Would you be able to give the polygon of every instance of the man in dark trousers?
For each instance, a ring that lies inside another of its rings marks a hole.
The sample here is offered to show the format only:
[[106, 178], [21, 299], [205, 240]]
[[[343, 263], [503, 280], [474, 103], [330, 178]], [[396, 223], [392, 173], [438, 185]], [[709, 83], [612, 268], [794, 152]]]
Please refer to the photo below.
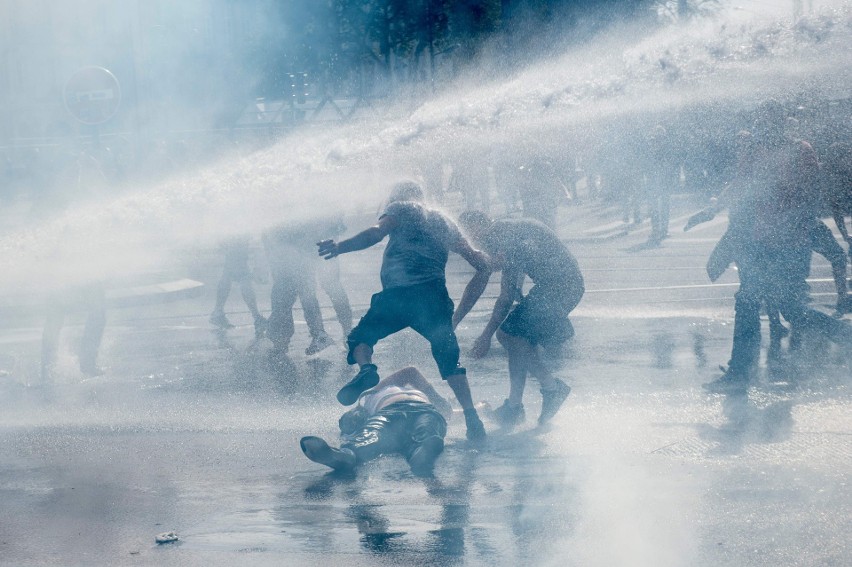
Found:
[[253, 276], [249, 266], [249, 262], [251, 251], [251, 241], [249, 236], [238, 236], [229, 239], [222, 243], [222, 250], [224, 254], [224, 268], [217, 287], [216, 303], [210, 318], [210, 322], [221, 329], [228, 329], [233, 327], [226, 315], [224, 309], [234, 281], [239, 284], [243, 299], [253, 317], [256, 337], [260, 339], [266, 331], [267, 322], [258, 309], [256, 296], [252, 282]]
[[[473, 347], [472, 356], [479, 358], [487, 353], [494, 333], [506, 349], [509, 357], [510, 393], [503, 405], [495, 410], [498, 421], [508, 428], [523, 422], [525, 415], [522, 402], [527, 374], [531, 374], [539, 380], [542, 397], [542, 409], [538, 421], [541, 426], [555, 415], [570, 392], [570, 387], [561, 380], [555, 378], [542, 362], [538, 353], [538, 346], [559, 346], [575, 334], [568, 317], [584, 294], [584, 282], [577, 261], [553, 231], [540, 222], [530, 219], [509, 219], [493, 221], [480, 211], [467, 211], [460, 216], [460, 223], [477, 244], [481, 244], [492, 259], [492, 268], [502, 270], [501, 291], [495, 303], [491, 318]], [[479, 296], [472, 302], [460, 305], [454, 317], [454, 327], [462, 320]], [[522, 291], [524, 276], [529, 276], [535, 284], [524, 297]]]
[[340, 242], [325, 240], [318, 243], [320, 256], [330, 259], [342, 254], [366, 249], [389, 237], [381, 269], [382, 291], [373, 295], [369, 309], [348, 337], [348, 362], [360, 366], [358, 374], [337, 393], [337, 400], [344, 405], [352, 405], [361, 393], [379, 382], [377, 368], [372, 362], [373, 347], [380, 340], [409, 326], [429, 341], [441, 375], [452, 389], [464, 412], [469, 440], [484, 440], [485, 430], [473, 404], [465, 369], [459, 365], [459, 347], [452, 323], [453, 305], [446, 288], [445, 271], [449, 251], [457, 252], [478, 271], [463, 294], [462, 305], [472, 296], [481, 294], [489, 278], [489, 263], [486, 255], [472, 248], [454, 223], [441, 212], [427, 208], [422, 204], [423, 192], [417, 183], [406, 181], [395, 185], [387, 207], [376, 225]]
[[784, 135], [782, 109], [775, 103], [761, 109], [753, 131], [754, 141], [744, 178], [743, 194], [739, 199], [728, 230], [715, 250], [708, 267], [711, 278], [725, 268], [732, 257], [739, 267], [740, 287], [736, 295], [733, 346], [729, 365], [721, 377], [705, 385], [708, 390], [721, 393], [745, 389], [753, 378], [760, 356], [760, 308], [764, 303], [777, 309], [795, 328], [804, 332], [814, 331], [839, 344], [852, 349], [852, 327], [805, 305], [814, 226], [817, 222], [819, 196], [816, 184], [819, 166], [815, 152], [807, 141], [792, 140]]
[[450, 404], [436, 391], [416, 368], [408, 367], [394, 373], [380, 381], [377, 385], [361, 394], [358, 398], [356, 406], [340, 417], [339, 424], [344, 443], [340, 448], [332, 447], [320, 437], [306, 436], [300, 440], [301, 449], [309, 459], [338, 471], [352, 471], [357, 466], [383, 455], [398, 453], [406, 458], [413, 472], [418, 475], [430, 475], [437, 458], [443, 450], [447, 427], [446, 420], [452, 413]]

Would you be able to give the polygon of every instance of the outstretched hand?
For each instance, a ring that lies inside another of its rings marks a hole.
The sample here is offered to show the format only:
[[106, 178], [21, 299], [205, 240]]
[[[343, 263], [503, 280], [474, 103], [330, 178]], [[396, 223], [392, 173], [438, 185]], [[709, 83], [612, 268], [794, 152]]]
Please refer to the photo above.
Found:
[[323, 240], [317, 243], [319, 256], [320, 256], [327, 260], [337, 257], [340, 253], [338, 245], [334, 240], [329, 239], [327, 240]]

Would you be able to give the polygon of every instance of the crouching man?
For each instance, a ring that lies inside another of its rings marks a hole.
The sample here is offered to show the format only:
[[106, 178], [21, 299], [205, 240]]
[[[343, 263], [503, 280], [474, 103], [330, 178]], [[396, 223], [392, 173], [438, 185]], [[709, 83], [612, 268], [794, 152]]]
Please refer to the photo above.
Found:
[[[551, 373], [538, 355], [538, 347], [558, 348], [575, 334], [568, 316], [580, 301], [585, 291], [583, 277], [575, 258], [552, 230], [540, 222], [530, 219], [509, 219], [493, 221], [481, 211], [465, 211], [460, 218], [460, 223], [475, 242], [482, 245], [491, 257], [493, 269], [502, 271], [500, 294], [495, 303], [491, 318], [474, 345], [471, 353], [476, 359], [487, 355], [494, 333], [507, 352], [510, 382], [509, 398], [493, 413], [502, 427], [511, 428], [523, 422], [525, 415], [522, 403], [527, 374], [538, 379], [542, 396], [542, 406], [538, 421], [543, 426], [556, 414], [570, 393], [570, 387]], [[478, 295], [461, 301], [453, 317], [454, 329], [475, 304]], [[523, 281], [528, 275], [534, 284], [526, 295], [522, 294]]]
[[361, 394], [355, 407], [342, 415], [339, 421], [343, 443], [340, 448], [334, 448], [321, 438], [313, 436], [303, 437], [300, 442], [302, 451], [311, 460], [339, 471], [352, 471], [359, 465], [383, 455], [398, 453], [406, 458], [414, 474], [422, 476], [431, 474], [435, 460], [443, 450], [447, 427], [445, 417], [451, 415], [451, 405], [429, 383], [415, 367], [407, 367], [381, 380], [377, 385]]

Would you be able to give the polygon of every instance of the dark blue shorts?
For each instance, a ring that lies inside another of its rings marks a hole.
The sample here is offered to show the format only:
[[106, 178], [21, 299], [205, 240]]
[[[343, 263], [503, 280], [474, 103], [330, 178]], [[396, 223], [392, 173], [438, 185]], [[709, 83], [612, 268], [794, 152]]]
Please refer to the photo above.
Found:
[[535, 345], [553, 346], [563, 343], [574, 335], [573, 327], [568, 316], [578, 304], [584, 293], [583, 286], [552, 288], [543, 288], [539, 285], [534, 285], [526, 295], [514, 307], [502, 324], [500, 328], [506, 334], [523, 338]]
[[459, 366], [460, 349], [452, 325], [454, 305], [447, 291], [445, 282], [441, 280], [411, 286], [390, 288], [373, 295], [371, 299], [370, 308], [351, 332], [347, 340], [349, 348], [348, 362], [354, 365], [353, 349], [359, 344], [365, 344], [372, 347], [382, 339], [406, 328], [411, 328], [429, 341], [434, 359], [443, 378], [465, 373], [465, 369]]

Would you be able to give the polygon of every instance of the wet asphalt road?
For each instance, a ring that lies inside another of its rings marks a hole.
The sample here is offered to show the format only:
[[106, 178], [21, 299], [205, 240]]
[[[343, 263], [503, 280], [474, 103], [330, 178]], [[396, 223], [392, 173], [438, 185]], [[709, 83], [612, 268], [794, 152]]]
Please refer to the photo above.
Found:
[[[486, 447], [472, 447], [464, 439], [463, 419], [451, 421], [447, 448], [432, 479], [415, 479], [400, 458], [382, 458], [350, 477], [334, 476], [302, 457], [297, 440], [308, 433], [334, 439], [339, 408], [333, 402], [334, 391], [350, 376], [339, 347], [310, 359], [299, 354], [307, 343], [305, 325], [299, 325], [290, 368], [273, 372], [265, 362], [266, 342], [256, 343], [235, 289], [229, 305], [237, 329], [215, 334], [206, 323], [213, 295], [162, 306], [111, 312], [101, 360], [107, 375], [86, 380], [76, 371], [71, 351], [80, 326], [68, 326], [57, 381], [48, 388], [37, 380], [39, 328], [4, 328], [0, 337], [0, 411], [0, 565], [264, 565], [515, 565], [640, 566], [849, 565], [852, 561], [848, 535], [852, 513], [852, 434], [849, 354], [815, 344], [806, 364], [771, 382], [768, 374], [744, 396], [707, 395], [700, 384], [716, 377], [729, 352], [735, 272], [711, 287], [703, 272], [704, 259], [724, 226], [718, 222], [686, 234], [676, 234], [659, 249], [642, 249], [643, 231], [609, 240], [589, 229], [613, 221], [604, 211], [584, 209], [581, 226], [571, 224], [580, 212], [567, 210], [563, 231], [586, 273], [588, 293], [572, 318], [577, 334], [560, 358], [548, 359], [574, 389], [563, 410], [545, 431], [533, 428], [540, 401], [536, 386], [529, 383], [526, 398], [528, 424], [510, 435], [487, 422], [491, 435]], [[475, 398], [497, 407], [507, 391], [505, 356], [497, 343], [483, 361], [466, 360]], [[404, 332], [379, 345], [376, 362], [385, 370], [413, 363], [438, 378], [424, 340]], [[363, 309], [377, 284], [377, 253], [343, 259], [355, 309]], [[829, 266], [819, 259], [812, 274], [815, 304], [832, 302]], [[487, 300], [459, 330], [463, 349], [471, 344], [487, 315]], [[449, 270], [451, 293], [459, 297], [465, 268], [454, 259]], [[174, 529], [180, 542], [157, 547], [154, 535]], [[338, 339], [341, 333], [328, 310], [328, 331]]]

